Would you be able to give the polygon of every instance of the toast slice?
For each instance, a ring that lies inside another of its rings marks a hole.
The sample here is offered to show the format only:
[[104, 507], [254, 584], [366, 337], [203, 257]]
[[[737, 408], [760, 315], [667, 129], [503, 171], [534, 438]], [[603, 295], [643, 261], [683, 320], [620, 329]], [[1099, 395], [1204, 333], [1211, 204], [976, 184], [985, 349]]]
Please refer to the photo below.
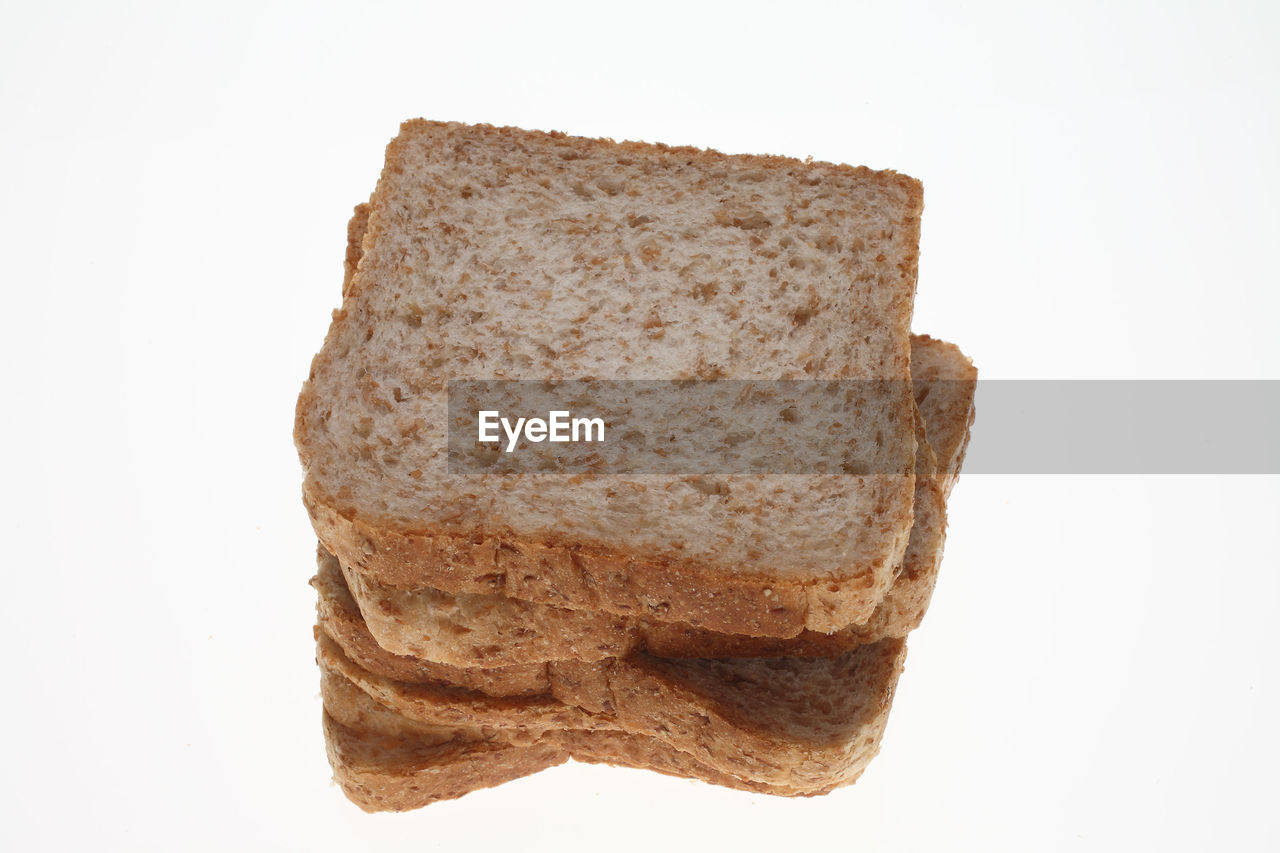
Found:
[[323, 680], [323, 728], [334, 777], [349, 798], [367, 812], [411, 810], [540, 771], [568, 760], [644, 769], [743, 790], [787, 796], [814, 796], [828, 791], [800, 791], [734, 776], [711, 768], [690, 755], [650, 737], [606, 730], [569, 730], [550, 732], [535, 743], [515, 745], [498, 731], [473, 728], [432, 726], [415, 722], [380, 705], [345, 678], [334, 676]]
[[501, 741], [485, 741], [485, 735], [458, 733], [456, 739], [441, 744], [412, 732], [373, 732], [340, 724], [326, 711], [323, 721], [327, 752], [335, 777], [346, 796], [366, 812], [409, 811], [443, 800], [454, 799], [478, 789], [493, 787], [570, 760], [649, 770], [677, 777], [699, 780], [729, 788], [788, 796], [815, 796], [828, 791], [795, 792], [717, 772], [688, 755], [649, 738], [608, 731], [579, 731], [555, 733], [536, 745], [517, 746]]
[[381, 705], [345, 678], [335, 675], [324, 678], [322, 689], [324, 707], [323, 724], [328, 756], [337, 782], [348, 797], [367, 812], [411, 810], [540, 771], [568, 760], [638, 768], [753, 792], [789, 796], [812, 796], [829, 792], [822, 789], [796, 789], [739, 777], [713, 768], [655, 738], [604, 729], [552, 731], [533, 743], [513, 743], [500, 731], [464, 727], [434, 726], [416, 722]]
[[505, 739], [516, 745], [535, 744], [557, 731], [613, 731], [653, 738], [720, 772], [801, 793], [823, 791], [853, 781], [877, 751], [905, 654], [905, 641], [893, 639], [859, 647], [835, 658], [802, 659], [664, 660], [642, 654], [600, 662], [552, 662], [547, 667], [551, 692], [535, 696], [495, 697], [456, 686], [400, 682], [369, 672], [346, 656], [338, 644], [322, 631], [318, 633], [318, 659], [323, 679], [346, 678], [379, 704], [419, 724], [442, 729], [473, 728], [502, 732]]
[[[869, 619], [899, 570], [911, 527], [916, 452], [908, 335], [916, 274], [921, 193], [919, 183], [893, 172], [494, 128], [412, 121], [388, 147], [386, 167], [369, 206], [361, 252], [326, 340], [299, 398], [294, 435], [306, 473], [304, 497], [320, 540], [346, 565], [385, 585], [507, 597], [627, 616], [652, 613], [716, 631], [788, 638], [805, 629], [830, 632]], [[698, 477], [605, 477], [573, 482], [563, 475], [449, 475], [445, 438], [446, 379], [558, 379], [587, 378], [881, 379], [885, 392], [869, 402], [848, 438], [867, 455], [866, 474], [725, 476], [711, 498]]]
[[[925, 434], [918, 439], [913, 527], [901, 572], [869, 621], [830, 634], [807, 630], [792, 638], [755, 637], [704, 630], [688, 624], [546, 605], [490, 594], [453, 594], [434, 589], [405, 590], [380, 583], [347, 566], [342, 569], [347, 586], [359, 607], [370, 633], [381, 647], [399, 655], [439, 662], [460, 668], [499, 667], [562, 659], [597, 660], [643, 650], [660, 657], [729, 657], [832, 656], [857, 645], [888, 637], [903, 637], [921, 623], [935, 585], [944, 542], [946, 499], [959, 471], [972, 421], [976, 370], [956, 346], [924, 336], [912, 336], [913, 383]], [[322, 549], [318, 555], [321, 576], [339, 570], [338, 559]]]

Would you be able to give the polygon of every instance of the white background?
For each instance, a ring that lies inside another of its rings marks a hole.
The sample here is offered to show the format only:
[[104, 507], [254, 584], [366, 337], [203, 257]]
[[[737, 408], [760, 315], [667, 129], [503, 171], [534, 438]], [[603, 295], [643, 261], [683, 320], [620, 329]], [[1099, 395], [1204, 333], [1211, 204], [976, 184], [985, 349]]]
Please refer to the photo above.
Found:
[[3, 358], [6, 585], [0, 604], [6, 651], [0, 845], [10, 849], [845, 849], [1276, 849], [1280, 754], [1278, 478], [968, 477], [954, 491], [946, 561], [931, 614], [915, 636], [882, 753], [858, 785], [815, 800], [776, 800], [635, 771], [571, 765], [408, 815], [364, 816], [328, 782], [311, 636], [313, 547], [291, 435], [294, 399], [338, 299], [347, 215], [374, 188], [385, 145], [403, 118], [422, 116], [802, 156], [898, 169], [924, 180], [926, 205], [915, 329], [959, 342], [989, 378], [1279, 378], [1280, 7], [1266, 3], [1071, 3], [1058, 10], [999, 5], [693, 4], [253, 4], [5, 4], [0, 18], [0, 233], [4, 242]]

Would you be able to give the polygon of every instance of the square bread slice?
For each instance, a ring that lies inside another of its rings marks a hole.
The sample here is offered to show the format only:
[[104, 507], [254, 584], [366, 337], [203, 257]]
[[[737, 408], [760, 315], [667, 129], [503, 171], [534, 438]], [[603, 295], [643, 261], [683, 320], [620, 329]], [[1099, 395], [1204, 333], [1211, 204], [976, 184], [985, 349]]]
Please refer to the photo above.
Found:
[[912, 336], [912, 380], [926, 435], [918, 439], [914, 523], [900, 574], [869, 620], [831, 634], [807, 630], [792, 638], [757, 637], [711, 631], [682, 623], [532, 603], [495, 594], [454, 594], [428, 588], [408, 590], [385, 585], [349, 568], [340, 568], [337, 558], [320, 548], [318, 576], [332, 586], [340, 572], [345, 575], [344, 597], [350, 591], [376, 644], [395, 654], [465, 668], [502, 667], [560, 659], [597, 660], [643, 650], [660, 657], [734, 657], [835, 655], [861, 643], [905, 635], [921, 623], [936, 582], [945, 536], [946, 497], [958, 474], [973, 417], [976, 370], [956, 346], [925, 336]]
[[[512, 129], [412, 121], [388, 147], [386, 166], [369, 206], [362, 251], [299, 401], [294, 434], [306, 474], [303, 494], [319, 537], [344, 563], [388, 585], [510, 597], [632, 616], [651, 614], [717, 631], [788, 637], [803, 629], [833, 631], [870, 618], [900, 568], [911, 528], [915, 450], [909, 343], [922, 199], [919, 182], [895, 173], [816, 162], [577, 138]], [[887, 388], [868, 417], [840, 435], [874, 456], [871, 474], [721, 476], [712, 495], [700, 476], [450, 475], [446, 447], [447, 381], [458, 379], [575, 379], [803, 379], [880, 380]]]

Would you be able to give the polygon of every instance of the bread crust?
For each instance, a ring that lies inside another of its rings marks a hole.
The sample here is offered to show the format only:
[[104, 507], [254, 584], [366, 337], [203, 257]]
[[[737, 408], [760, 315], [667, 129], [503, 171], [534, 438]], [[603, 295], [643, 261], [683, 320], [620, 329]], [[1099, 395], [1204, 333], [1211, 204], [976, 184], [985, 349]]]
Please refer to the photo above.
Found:
[[480, 530], [469, 536], [440, 532], [397, 530], [371, 523], [355, 515], [343, 516], [312, 489], [304, 487], [304, 502], [318, 537], [339, 560], [380, 583], [406, 589], [429, 587], [453, 593], [498, 594], [540, 603], [640, 617], [658, 616], [717, 632], [788, 639], [807, 629], [828, 633], [867, 619], [883, 596], [872, 570], [820, 579], [791, 579], [759, 573], [719, 573], [696, 561], [606, 551], [604, 544], [531, 540]]
[[369, 631], [357, 605], [350, 595], [341, 575], [322, 568], [311, 582], [317, 593], [317, 631], [322, 631], [339, 644], [349, 658], [367, 670], [404, 683], [459, 686], [497, 697], [538, 695], [550, 692], [550, 682], [546, 662], [483, 668], [454, 666], [418, 657], [395, 654], [381, 647]]

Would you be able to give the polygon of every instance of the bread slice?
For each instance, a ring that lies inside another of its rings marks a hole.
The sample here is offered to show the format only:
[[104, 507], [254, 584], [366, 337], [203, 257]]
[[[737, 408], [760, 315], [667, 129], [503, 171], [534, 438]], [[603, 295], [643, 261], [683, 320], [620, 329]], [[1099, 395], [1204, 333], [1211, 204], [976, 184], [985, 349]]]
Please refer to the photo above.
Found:
[[368, 671], [350, 659], [326, 633], [318, 633], [318, 659], [326, 684], [337, 677], [348, 680], [381, 705], [417, 723], [438, 729], [465, 728], [501, 732], [504, 739], [517, 746], [536, 744], [561, 731], [608, 731], [650, 737], [716, 771], [799, 794], [820, 792], [853, 781], [876, 753], [905, 654], [905, 641], [893, 639], [859, 647], [833, 659], [664, 660], [641, 654], [602, 662], [554, 662], [546, 666], [551, 690], [539, 696], [495, 697], [460, 687], [395, 681]]
[[324, 704], [323, 727], [333, 775], [347, 796], [367, 812], [403, 811], [458, 797], [480, 788], [491, 787], [569, 760], [645, 769], [747, 791], [788, 796], [814, 796], [828, 791], [797, 791], [720, 772], [654, 738], [606, 730], [571, 730], [551, 732], [533, 744], [514, 745], [499, 731], [425, 725], [415, 722], [378, 704], [344, 677], [326, 677], [321, 690]]
[[747, 791], [787, 796], [814, 796], [828, 790], [799, 790], [738, 777], [713, 768], [655, 738], [602, 729], [553, 731], [532, 743], [514, 744], [499, 731], [475, 728], [434, 726], [415, 722], [380, 705], [345, 678], [336, 675], [325, 677], [322, 688], [324, 707], [323, 724], [328, 756], [337, 782], [348, 797], [366, 811], [405, 811], [506, 782], [569, 760], [645, 769]]
[[[913, 527], [900, 574], [869, 620], [832, 634], [806, 630], [793, 638], [766, 638], [716, 632], [681, 623], [533, 603], [491, 594], [453, 594], [434, 589], [403, 590], [377, 581], [349, 567], [343, 569], [347, 584], [376, 643], [392, 653], [463, 668], [502, 667], [560, 659], [597, 660], [643, 650], [660, 657], [832, 656], [860, 644], [888, 637], [903, 637], [921, 623], [935, 584], [944, 542], [946, 497], [959, 471], [972, 420], [976, 370], [956, 346], [924, 336], [911, 337], [915, 393], [926, 433], [918, 439]], [[321, 549], [318, 555], [321, 577], [339, 572], [339, 560]], [[946, 463], [935, 467], [935, 454]]]
[[[916, 272], [921, 193], [919, 183], [898, 174], [843, 166], [415, 120], [388, 147], [386, 167], [370, 204], [361, 257], [298, 403], [294, 435], [306, 473], [303, 495], [319, 537], [343, 563], [384, 584], [461, 593], [486, 593], [625, 616], [653, 614], [717, 631], [785, 637], [804, 629], [832, 631], [869, 618], [898, 571], [911, 527], [915, 449], [908, 335]], [[867, 454], [869, 474], [725, 476], [712, 497], [697, 477], [602, 477], [572, 483], [563, 475], [448, 475], [445, 440], [446, 380], [582, 378], [887, 379], [848, 439]]]

